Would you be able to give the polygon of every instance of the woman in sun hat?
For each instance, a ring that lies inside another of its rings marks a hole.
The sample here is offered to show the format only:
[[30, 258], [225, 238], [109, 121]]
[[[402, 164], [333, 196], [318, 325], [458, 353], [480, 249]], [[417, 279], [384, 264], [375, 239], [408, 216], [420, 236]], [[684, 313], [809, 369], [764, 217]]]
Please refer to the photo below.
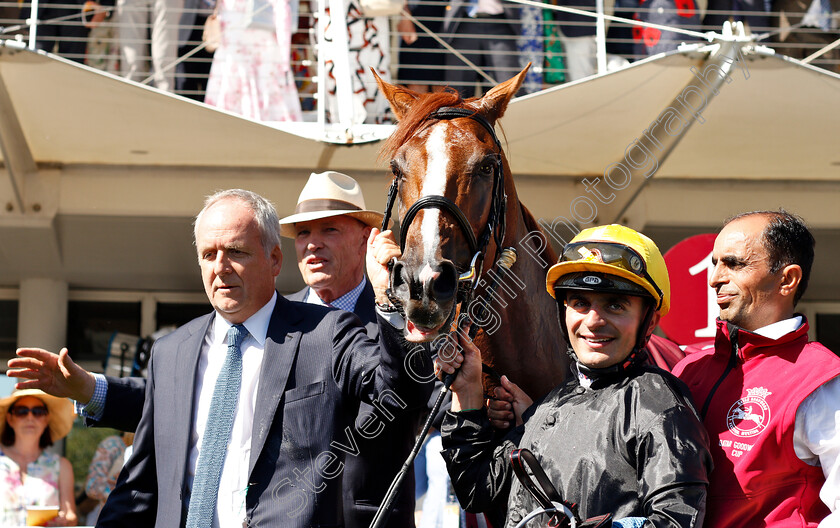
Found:
[[26, 524], [27, 506], [55, 506], [59, 508], [58, 516], [50, 521], [46, 526], [74, 526], [78, 523], [75, 510], [73, 485], [74, 481], [72, 466], [67, 459], [45, 451], [46, 447], [66, 436], [72, 428], [73, 418], [73, 406], [69, 399], [51, 396], [37, 389], [16, 390], [12, 395], [0, 400], [0, 526], [22, 526]]

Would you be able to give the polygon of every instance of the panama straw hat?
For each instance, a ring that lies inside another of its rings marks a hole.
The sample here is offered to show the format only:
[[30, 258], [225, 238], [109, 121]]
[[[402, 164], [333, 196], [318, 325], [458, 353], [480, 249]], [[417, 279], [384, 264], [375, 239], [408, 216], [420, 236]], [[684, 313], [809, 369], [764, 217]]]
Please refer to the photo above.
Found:
[[369, 226], [380, 228], [384, 214], [366, 208], [365, 201], [359, 184], [352, 178], [344, 174], [332, 171], [321, 173], [312, 173], [309, 178], [300, 195], [295, 209], [295, 213], [280, 220], [281, 233], [284, 237], [295, 238], [296, 234], [294, 224], [333, 216], [346, 215], [357, 219]]
[[26, 396], [32, 396], [37, 398], [44, 402], [49, 412], [49, 420], [48, 427], [52, 441], [56, 442], [67, 435], [72, 428], [74, 417], [74, 411], [72, 402], [66, 398], [60, 398], [49, 395], [42, 391], [37, 389], [26, 389], [15, 391], [9, 396], [0, 400], [0, 434], [1, 436], [7, 426], [6, 417], [8, 410], [20, 399]]

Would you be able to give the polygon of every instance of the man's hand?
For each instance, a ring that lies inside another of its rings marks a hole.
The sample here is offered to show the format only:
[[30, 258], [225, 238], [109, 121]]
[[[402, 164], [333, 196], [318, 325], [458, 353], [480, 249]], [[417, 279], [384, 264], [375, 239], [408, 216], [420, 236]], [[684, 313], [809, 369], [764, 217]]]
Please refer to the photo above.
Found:
[[391, 230], [380, 232], [378, 228], [373, 228], [369, 236], [366, 261], [367, 274], [374, 290], [377, 303], [388, 304], [388, 299], [385, 292], [389, 286], [389, 275], [388, 264], [392, 259], [401, 257], [400, 247], [396, 242]]
[[418, 35], [415, 27], [412, 21], [409, 19], [402, 17], [397, 24], [397, 30], [404, 42], [410, 45], [415, 43], [418, 39]]
[[488, 407], [488, 416], [493, 426], [498, 429], [505, 429], [509, 427], [510, 421], [516, 418], [516, 426], [520, 426], [523, 422], [522, 416], [524, 412], [533, 402], [529, 396], [506, 376], [502, 376], [501, 379], [502, 386], [495, 389], [495, 399], [489, 400]]
[[66, 348], [62, 348], [58, 355], [43, 349], [35, 348], [21, 348], [16, 352], [19, 357], [10, 359], [7, 364], [9, 369], [6, 374], [10, 377], [26, 378], [16, 384], [16, 389], [38, 389], [57, 397], [67, 397], [75, 400], [82, 404], [87, 404], [93, 395], [95, 384], [94, 376], [73, 362]]
[[[461, 331], [451, 335], [444, 346], [439, 350], [435, 362], [435, 373], [440, 379], [444, 379], [447, 374], [451, 374], [460, 368], [457, 375], [450, 388], [453, 394], [451, 410], [457, 411], [483, 408], [482, 367], [480, 350]], [[451, 338], [457, 334], [457, 340], [453, 342]]]

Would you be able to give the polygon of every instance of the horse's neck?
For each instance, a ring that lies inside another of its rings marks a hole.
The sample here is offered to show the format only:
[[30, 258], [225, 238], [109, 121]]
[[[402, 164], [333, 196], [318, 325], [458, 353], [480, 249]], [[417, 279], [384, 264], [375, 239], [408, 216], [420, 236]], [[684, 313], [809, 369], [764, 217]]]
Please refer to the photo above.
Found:
[[[506, 226], [505, 246], [514, 246], [517, 251], [517, 260], [509, 272], [499, 275], [499, 286], [491, 300], [491, 315], [499, 320], [498, 325], [493, 325], [494, 331], [487, 331], [479, 346], [483, 352], [487, 350], [490, 365], [500, 373], [506, 374], [534, 398], [542, 396], [562, 380], [567, 370], [568, 359], [564, 351], [564, 341], [557, 317], [556, 301], [545, 291], [546, 268], [556, 261], [554, 253], [530, 212], [515, 201], [515, 209], [506, 215]], [[543, 249], [535, 252], [533, 244], [541, 234], [543, 243]]]

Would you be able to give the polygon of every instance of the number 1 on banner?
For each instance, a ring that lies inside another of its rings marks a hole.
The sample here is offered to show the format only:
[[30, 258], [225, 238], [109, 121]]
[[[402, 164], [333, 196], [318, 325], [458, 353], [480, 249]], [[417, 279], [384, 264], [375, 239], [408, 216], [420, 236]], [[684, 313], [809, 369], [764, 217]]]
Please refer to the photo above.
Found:
[[[718, 312], [718, 306], [716, 300], [716, 292], [712, 287], [707, 287], [707, 307], [706, 318], [708, 323], [706, 327], [695, 331], [695, 337], [714, 337], [716, 328], [716, 315]], [[712, 252], [711, 252], [688, 270], [693, 277], [706, 270], [706, 284], [708, 285], [714, 269], [712, 262]]]

